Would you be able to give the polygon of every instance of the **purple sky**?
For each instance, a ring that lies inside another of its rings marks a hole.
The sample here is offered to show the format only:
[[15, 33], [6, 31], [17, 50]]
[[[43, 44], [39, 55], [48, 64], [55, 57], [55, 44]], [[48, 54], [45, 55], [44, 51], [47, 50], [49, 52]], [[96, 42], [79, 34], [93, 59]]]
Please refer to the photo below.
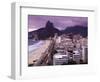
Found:
[[46, 16], [38, 15], [28, 15], [28, 25], [29, 31], [37, 30], [37, 29], [45, 27], [46, 23], [48, 20], [52, 22], [54, 24], [55, 28], [59, 28], [57, 29], [62, 30], [69, 26], [73, 26], [78, 25], [87, 26], [88, 24], [88, 17], [76, 17], [72, 16], [74, 17], [70, 16], [48, 16], [44, 15]]

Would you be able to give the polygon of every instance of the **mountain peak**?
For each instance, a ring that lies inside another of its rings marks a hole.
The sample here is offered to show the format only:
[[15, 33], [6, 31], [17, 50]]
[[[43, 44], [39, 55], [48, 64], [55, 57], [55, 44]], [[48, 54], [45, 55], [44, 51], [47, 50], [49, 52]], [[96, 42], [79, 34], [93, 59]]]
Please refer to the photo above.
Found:
[[48, 21], [47, 22], [45, 27], [48, 28], [54, 28], [54, 26], [52, 22]]

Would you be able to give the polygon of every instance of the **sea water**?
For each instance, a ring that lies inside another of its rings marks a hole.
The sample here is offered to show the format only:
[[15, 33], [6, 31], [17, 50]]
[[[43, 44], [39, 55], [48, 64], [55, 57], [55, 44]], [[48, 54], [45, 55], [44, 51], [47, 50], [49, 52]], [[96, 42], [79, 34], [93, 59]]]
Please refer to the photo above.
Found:
[[29, 45], [28, 46], [28, 53], [30, 54], [36, 50], [40, 47], [46, 42], [42, 40], [38, 41], [34, 41], [33, 44]]

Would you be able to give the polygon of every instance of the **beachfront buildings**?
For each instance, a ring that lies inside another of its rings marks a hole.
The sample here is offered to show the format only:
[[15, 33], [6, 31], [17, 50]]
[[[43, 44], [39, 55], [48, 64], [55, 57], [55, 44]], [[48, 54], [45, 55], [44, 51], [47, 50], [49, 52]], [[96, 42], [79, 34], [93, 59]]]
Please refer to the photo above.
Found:
[[80, 35], [79, 34], [75, 35], [70, 35], [64, 34], [62, 35], [57, 37], [56, 40], [55, 49], [57, 52], [58, 53], [54, 54], [53, 61], [54, 61], [54, 65], [60, 64], [64, 65], [62, 64], [87, 64], [88, 62], [88, 52], [87, 43], [88, 45], [87, 41], [87, 37], [83, 37]]

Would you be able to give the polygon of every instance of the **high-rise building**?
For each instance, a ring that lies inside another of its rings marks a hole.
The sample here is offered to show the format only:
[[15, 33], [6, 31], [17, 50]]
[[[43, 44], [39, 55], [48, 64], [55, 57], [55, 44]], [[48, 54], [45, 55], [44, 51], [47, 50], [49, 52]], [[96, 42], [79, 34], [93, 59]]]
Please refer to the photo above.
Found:
[[73, 51], [73, 61], [75, 61], [78, 65], [80, 63], [81, 55], [81, 54], [78, 50], [74, 50], [76, 51]]
[[83, 63], [88, 63], [88, 50], [86, 46], [82, 46], [82, 59]]
[[68, 64], [68, 55], [66, 54], [60, 53], [56, 53], [58, 54], [54, 54], [53, 59], [53, 65], [63, 65]]

